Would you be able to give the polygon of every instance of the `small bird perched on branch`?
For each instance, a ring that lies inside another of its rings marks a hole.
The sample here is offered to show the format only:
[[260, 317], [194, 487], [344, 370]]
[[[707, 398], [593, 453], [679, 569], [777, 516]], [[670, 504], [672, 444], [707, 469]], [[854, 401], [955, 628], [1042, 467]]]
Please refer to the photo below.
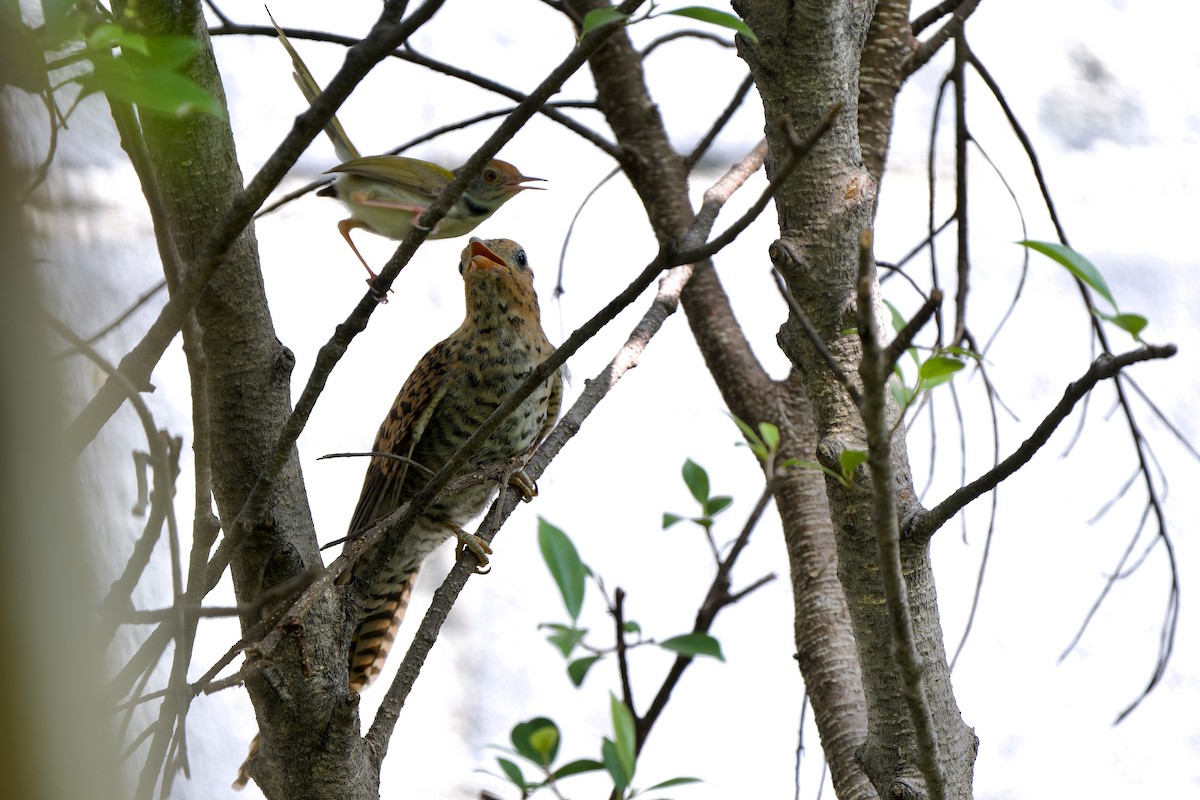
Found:
[[[452, 171], [430, 162], [394, 155], [363, 156], [351, 142], [337, 118], [332, 116], [325, 128], [342, 163], [326, 171], [338, 176], [332, 185], [319, 190], [318, 195], [336, 197], [348, 208], [351, 217], [338, 223], [338, 230], [370, 275], [369, 284], [377, 277], [350, 238], [350, 230], [361, 228], [393, 240], [403, 239], [438, 196], [460, 173], [461, 168]], [[453, 238], [466, 235], [522, 190], [542, 188], [522, 184], [543, 179], [525, 176], [510, 163], [493, 158], [487, 162], [429, 234], [428, 238]], [[313, 103], [322, 91], [281, 28], [270, 18], [280, 40], [292, 59], [294, 80], [309, 103]]]
[[[425, 353], [404, 383], [377, 434], [371, 451], [400, 457], [372, 456], [349, 528], [348, 541], [412, 498], [491, 414], [554, 350], [541, 327], [539, 306], [526, 253], [517, 242], [506, 239], [481, 240], [473, 237], [462, 253], [459, 268], [465, 284], [466, 312], [461, 327]], [[465, 531], [462, 526], [484, 509], [494, 488], [483, 483], [438, 499], [401, 538], [382, 571], [372, 580], [351, 645], [348, 660], [348, 689], [359, 692], [380, 673], [407, 607], [422, 561], [452, 535], [486, 567], [491, 549], [484, 541]], [[552, 429], [562, 404], [562, 372], [556, 372], [528, 396], [465, 463], [459, 473], [465, 475], [487, 464], [530, 452]], [[521, 489], [526, 500], [536, 495], [536, 485], [522, 470], [509, 481]], [[248, 766], [260, 747], [257, 736], [233, 786], [240, 790], [249, 779]], [[348, 584], [355, 576], [353, 567], [341, 575], [337, 583]]]

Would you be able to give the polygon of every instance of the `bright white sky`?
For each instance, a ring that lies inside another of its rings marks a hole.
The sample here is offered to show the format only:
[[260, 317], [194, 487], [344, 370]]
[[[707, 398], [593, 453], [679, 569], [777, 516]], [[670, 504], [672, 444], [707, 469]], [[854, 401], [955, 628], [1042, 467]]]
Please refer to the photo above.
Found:
[[[1143, 507], [1140, 484], [1096, 525], [1088, 522], [1133, 473], [1129, 440], [1106, 385], [1094, 396], [1082, 438], [1064, 459], [1078, 415], [1028, 468], [1004, 485], [981, 610], [953, 677], [959, 705], [981, 740], [976, 785], [978, 798], [1181, 797], [1200, 787], [1200, 721], [1179, 709], [1200, 709], [1200, 656], [1187, 604], [1197, 573], [1195, 463], [1139, 405], [1140, 419], [1172, 487], [1167, 504], [1186, 602], [1174, 659], [1161, 687], [1120, 727], [1110, 723], [1150, 676], [1169, 579], [1160, 548], [1134, 576], [1119, 583], [1075, 653], [1057, 663], [1128, 542]], [[543, 714], [560, 722], [565, 758], [595, 757], [608, 730], [607, 693], [618, 686], [612, 664], [599, 664], [578, 692], [535, 625], [566, 618], [535, 546], [538, 514], [566, 530], [606, 585], [627, 590], [629, 614], [658, 639], [688, 630], [712, 571], [704, 540], [684, 526], [660, 531], [661, 513], [694, 511], [678, 470], [688, 456], [709, 468], [715, 491], [736, 497], [716, 532], [733, 539], [760, 489], [760, 474], [727, 418], [680, 317], [673, 320], [540, 482], [541, 497], [518, 511], [498, 539], [491, 575], [470, 581], [401, 719], [385, 771], [384, 796], [459, 799], [504, 787], [475, 769], [496, 770], [489, 743], [505, 743], [513, 723]], [[1148, 340], [1181, 345], [1172, 363], [1137, 366], [1133, 374], [1192, 441], [1198, 440], [1189, 402], [1197, 387], [1196, 285], [1183, 277], [1197, 266], [1191, 240], [1200, 114], [1175, 88], [1200, 82], [1200, 64], [1179, 20], [1189, 4], [1070, 3], [985, 3], [967, 28], [975, 51], [994, 73], [1035, 143], [1073, 243], [1103, 270], [1123, 308], [1149, 316]], [[790, 596], [779, 526], [770, 511], [735, 573], [735, 589], [773, 571], [782, 576], [719, 617], [715, 630], [729, 661], [694, 663], [643, 755], [636, 785], [692, 774], [705, 783], [672, 791], [676, 798], [790, 797], [802, 687], [794, 664]], [[575, 329], [642, 268], [654, 248], [631, 189], [614, 180], [585, 211], [567, 253], [566, 296], [552, 301], [556, 264], [570, 216], [611, 165], [600, 153], [538, 119], [500, 153], [527, 173], [549, 179], [549, 191], [519, 197], [476, 231], [523, 242], [538, 274], [545, 328], [556, 341]], [[323, 541], [342, 536], [364, 469], [353, 460], [315, 461], [323, 453], [366, 449], [397, 389], [422, 353], [461, 321], [461, 284], [453, 267], [463, 242], [428, 242], [338, 367], [299, 445], [314, 516]], [[127, 168], [111, 156], [108, 118], [96, 101], [65, 136], [65, 161], [79, 168], [59, 185], [93, 194], [85, 211], [75, 211], [84, 242], [61, 258], [91, 275], [88, 298], [68, 298], [88, 331], [124, 307], [159, 275], [148, 236], [141, 196]], [[297, 356], [297, 393], [322, 345], [364, 292], [361, 269], [335, 230], [343, 210], [331, 201], [308, 196], [257, 224], [267, 288], [279, 337]], [[989, 356], [990, 373], [1013, 416], [1001, 419], [1002, 456], [1023, 439], [1091, 359], [1083, 308], [1065, 276], [1045, 260], [1032, 262], [1022, 302]], [[412, 43], [419, 50], [527, 90], [572, 46], [570, 29], [540, 3], [504, 4], [455, 0]], [[442, 124], [508, 103], [397, 62], [377, 68], [340, 116], [361, 151], [379, 152]], [[244, 172], [252, 175], [303, 107], [284, 52], [269, 38], [217, 41]], [[924, 154], [936, 72], [929, 71], [903, 95], [880, 214], [876, 253], [896, 260], [920, 238], [926, 207]], [[973, 329], [985, 340], [1006, 307], [1020, 270], [1020, 224], [1005, 190], [973, 152]], [[694, 42], [658, 51], [648, 63], [652, 90], [677, 141], [691, 143], [741, 80], [745, 65], [732, 53]], [[192, 778], [176, 788], [178, 798], [223, 797], [256, 727], [245, 693], [232, 691], [197, 701], [190, 722]], [[776, 230], [766, 217], [717, 265], [761, 357], [776, 376], [787, 368], [772, 339], [786, 315], [769, 278], [765, 250]], [[989, 512], [985, 499], [948, 526], [936, 538], [935, 563], [948, 648], [957, 646], [970, 605]], [[136, 429], [123, 419], [88, 453], [88, 481], [112, 538], [105, 568], [116, 569], [140, 524], [126, 513], [133, 491], [127, 451], [138, 446]], [[979, 81], [968, 96], [971, 130], [1015, 187], [1033, 238], [1054, 238], [1015, 145]], [[349, 6], [330, 16], [329, 4], [305, 1], [272, 8], [280, 24], [363, 35], [376, 6]], [[186, 372], [177, 347], [156, 372], [152, 409], [171, 431], [188, 430]], [[960, 379], [970, 479], [991, 463], [991, 439], [980, 379]], [[647, 304], [640, 302], [572, 360], [568, 403], [611, 357]], [[947, 391], [941, 390], [932, 504], [961, 483], [959, 443]], [[743, 155], [762, 133], [761, 109], [753, 98], [716, 147], [722, 165]], [[478, 126], [410, 153], [449, 164], [461, 163], [486, 133]], [[634, 654], [635, 697], [643, 710], [670, 661], [646, 649]], [[205, 623], [193, 675], [200, 675], [237, 635], [233, 623]], [[399, 653], [449, 562], [449, 549], [431, 562], [396, 648]], [[815, 728], [807, 721], [800, 797], [816, 798], [821, 771]], [[284, 190], [297, 187], [336, 162], [323, 138], [304, 156]], [[297, 42], [318, 80], [326, 82], [342, 59], [339, 47]], [[908, 437], [918, 487], [929, 473], [929, 426], [923, 417]], [[609, 622], [593, 591], [582, 620], [607, 645]], [[365, 232], [356, 238], [367, 259], [381, 266], [395, 246]], [[107, 343], [114, 357], [140, 336], [149, 318], [143, 313]], [[237, 1], [221, 7], [238, 21], [266, 24], [261, 3]], [[591, 80], [584, 74], [570, 81], [561, 99], [588, 97]], [[1108, 82], [1085, 84], [1080, 77], [1089, 60], [1103, 64]], [[399, 659], [362, 702], [368, 719]], [[884, 293], [904, 309], [916, 303], [895, 281]], [[155, 608], [169, 592], [166, 578], [139, 602]], [[593, 796], [601, 790], [583, 781], [564, 785], [570, 796]], [[665, 20], [635, 30], [640, 42], [669, 30]], [[677, 89], [685, 79], [702, 81], [700, 100]], [[209, 602], [233, 601], [226, 585]], [[697, 197], [714, 175], [695, 179]], [[1132, 344], [1114, 331], [1117, 349]]]

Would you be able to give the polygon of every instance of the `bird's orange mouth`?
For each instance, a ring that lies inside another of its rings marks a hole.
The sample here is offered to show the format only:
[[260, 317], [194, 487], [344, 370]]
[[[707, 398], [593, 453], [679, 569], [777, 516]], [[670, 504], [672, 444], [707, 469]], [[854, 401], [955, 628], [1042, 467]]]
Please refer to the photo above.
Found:
[[476, 238], [472, 238], [469, 243], [470, 263], [475, 269], [482, 270], [496, 268], [502, 265], [506, 264], [505, 260], [493, 252], [486, 246], [482, 240]]

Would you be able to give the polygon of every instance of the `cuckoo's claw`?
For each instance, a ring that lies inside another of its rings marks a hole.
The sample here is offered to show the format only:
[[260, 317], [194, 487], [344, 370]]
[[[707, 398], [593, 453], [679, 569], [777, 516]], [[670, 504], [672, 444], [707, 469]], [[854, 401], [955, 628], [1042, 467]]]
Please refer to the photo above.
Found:
[[511, 474], [508, 479], [508, 484], [522, 493], [522, 502], [529, 502], [538, 495], [538, 490], [536, 481], [527, 474], [523, 468]]
[[475, 574], [487, 574], [490, 570], [488, 555], [492, 554], [493, 550], [486, 541], [475, 535], [469, 533], [454, 525], [454, 531], [458, 540], [456, 551], [456, 557], [461, 557], [464, 550], [468, 550], [478, 559], [478, 565], [475, 569]]

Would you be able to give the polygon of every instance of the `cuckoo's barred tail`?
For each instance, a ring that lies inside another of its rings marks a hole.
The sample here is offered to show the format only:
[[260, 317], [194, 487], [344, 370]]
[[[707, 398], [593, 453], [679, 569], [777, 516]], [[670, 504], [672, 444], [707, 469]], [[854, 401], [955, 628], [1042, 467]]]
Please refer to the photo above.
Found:
[[365, 605], [362, 618], [353, 636], [349, 658], [349, 690], [358, 693], [379, 674], [390, 651], [410, 600], [417, 579], [418, 571], [414, 569], [402, 575], [381, 577], [372, 587], [371, 595]]
[[[372, 587], [372, 594], [365, 604], [362, 619], [354, 634], [349, 659], [349, 689], [353, 692], [360, 692], [379, 674], [389, 653], [413, 592], [418, 573], [414, 570], [402, 576], [386, 576], [391, 580], [381, 580]], [[248, 769], [251, 760], [257, 755], [260, 745], [260, 737], [256, 735], [250, 746], [248, 755], [240, 767], [231, 788], [240, 792], [251, 778]]]
[[232, 789], [236, 791], [242, 791], [250, 780], [249, 767], [250, 762], [258, 753], [260, 746], [260, 737], [257, 733], [249, 747], [248, 755], [238, 769], [236, 780], [232, 784]]

